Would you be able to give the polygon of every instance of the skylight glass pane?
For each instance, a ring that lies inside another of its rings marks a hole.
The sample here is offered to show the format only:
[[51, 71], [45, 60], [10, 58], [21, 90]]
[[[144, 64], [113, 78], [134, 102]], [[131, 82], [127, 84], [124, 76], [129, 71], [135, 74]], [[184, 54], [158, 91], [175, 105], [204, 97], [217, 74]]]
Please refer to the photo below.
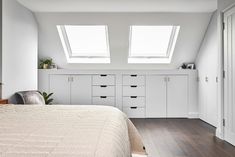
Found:
[[109, 57], [109, 49], [107, 31], [107, 27], [105, 26], [75, 26], [67, 25], [65, 26], [64, 26], [68, 41], [71, 53], [70, 55], [73, 57], [100, 57]]
[[130, 57], [167, 57], [168, 53], [169, 46], [171, 41], [171, 38], [174, 26], [131, 26], [130, 43]]

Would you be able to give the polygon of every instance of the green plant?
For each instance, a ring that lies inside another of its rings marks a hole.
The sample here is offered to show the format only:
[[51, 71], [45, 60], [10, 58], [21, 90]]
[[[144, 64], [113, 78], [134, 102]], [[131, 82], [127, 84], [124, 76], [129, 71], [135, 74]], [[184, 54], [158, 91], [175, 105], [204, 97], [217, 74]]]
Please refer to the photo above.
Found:
[[40, 61], [39, 68], [42, 69], [43, 69], [44, 65], [48, 65], [50, 67], [53, 63], [52, 59], [41, 59]]
[[54, 94], [52, 93], [47, 94], [46, 92], [39, 92], [43, 97], [45, 101], [45, 104], [49, 105], [52, 104], [52, 103], [54, 99], [53, 98], [49, 98]]

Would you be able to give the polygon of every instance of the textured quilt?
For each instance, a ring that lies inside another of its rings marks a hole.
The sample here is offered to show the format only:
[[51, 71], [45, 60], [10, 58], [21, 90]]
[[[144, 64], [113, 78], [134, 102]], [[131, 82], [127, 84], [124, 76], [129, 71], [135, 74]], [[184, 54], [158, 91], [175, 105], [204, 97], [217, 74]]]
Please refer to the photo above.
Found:
[[112, 107], [96, 106], [85, 106], [57, 105], [59, 106], [51, 105], [4, 105], [0, 107], [0, 157], [130, 157], [134, 154], [146, 156], [146, 153], [139, 134], [135, 127], [121, 111]]

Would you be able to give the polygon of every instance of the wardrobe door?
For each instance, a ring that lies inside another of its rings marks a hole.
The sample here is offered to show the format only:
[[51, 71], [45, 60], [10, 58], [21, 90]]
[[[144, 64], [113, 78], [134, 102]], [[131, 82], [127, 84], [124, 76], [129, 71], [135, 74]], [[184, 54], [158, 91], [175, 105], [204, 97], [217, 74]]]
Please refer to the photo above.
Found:
[[188, 77], [183, 75], [179, 75], [177, 76], [168, 76], [167, 79], [167, 117], [172, 118], [184, 118], [188, 117]]
[[71, 104], [76, 105], [90, 105], [92, 104], [91, 100], [92, 102], [91, 94], [92, 96], [92, 90], [91, 92], [92, 87], [91, 82], [92, 82], [91, 75], [74, 75], [72, 76], [71, 85]]
[[207, 122], [212, 125], [216, 127], [217, 127], [217, 121], [218, 123], [217, 115], [218, 113], [217, 106], [218, 108], [217, 103], [217, 90], [216, 75], [212, 73], [210, 74], [209, 75], [207, 85], [207, 99], [206, 97], [207, 101], [207, 109], [205, 110], [207, 110], [206, 114], [207, 112], [206, 122]]
[[161, 75], [150, 75], [146, 77], [146, 117], [149, 118], [165, 118], [166, 116], [166, 77]]
[[207, 114], [208, 106], [207, 108], [208, 104], [208, 91], [209, 93], [208, 87], [208, 83], [209, 79], [208, 76], [207, 76], [202, 72], [203, 73], [199, 73], [199, 79], [200, 77], [199, 84], [199, 107], [200, 119], [201, 119], [206, 122], [207, 122]]
[[50, 75], [50, 88], [49, 88], [51, 93], [55, 93], [52, 96], [54, 100], [53, 103], [56, 104], [63, 104], [67, 105], [70, 104], [70, 76], [68, 75]]

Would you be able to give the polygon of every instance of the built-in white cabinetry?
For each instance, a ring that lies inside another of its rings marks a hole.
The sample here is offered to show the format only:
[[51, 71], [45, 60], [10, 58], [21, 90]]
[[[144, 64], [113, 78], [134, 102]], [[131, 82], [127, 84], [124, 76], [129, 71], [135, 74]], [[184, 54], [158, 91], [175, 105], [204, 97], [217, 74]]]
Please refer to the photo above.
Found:
[[59, 104], [70, 104], [70, 94], [71, 80], [70, 76], [64, 75], [50, 75], [49, 80], [49, 92], [52, 93], [50, 92], [54, 93], [53, 95], [54, 103]]
[[173, 118], [180, 117], [188, 117], [188, 77], [185, 75], [149, 75], [146, 79], [146, 117], [150, 118], [154, 118], [158, 117], [163, 118], [169, 117]]
[[99, 75], [92, 75], [92, 104], [96, 105], [100, 105], [115, 106], [116, 96], [115, 91], [116, 93], [116, 86], [115, 79], [115, 75], [111, 75], [101, 74]]
[[70, 83], [71, 89], [71, 94], [70, 92], [71, 98], [71, 104], [76, 105], [74, 104], [79, 104], [90, 105], [92, 101], [91, 100], [91, 95], [92, 91], [91, 86], [91, 76], [89, 75], [72, 75], [70, 76], [71, 80], [71, 85]]
[[123, 88], [122, 92], [123, 98], [122, 97], [123, 103], [123, 111], [131, 118], [144, 118], [145, 116], [146, 111], [145, 98], [146, 93], [145, 90], [145, 76], [143, 75], [133, 75], [129, 74], [131, 75], [123, 75]]
[[166, 116], [166, 107], [167, 99], [166, 94], [167, 92], [166, 87], [167, 89], [166, 80], [166, 76], [158, 75], [150, 75], [146, 77], [146, 105], [146, 117], [151, 118], [159, 117], [160, 118], [165, 118]]
[[92, 95], [91, 88], [91, 76], [89, 75], [50, 75], [50, 78], [49, 91], [53, 93], [54, 103], [59, 104], [79, 104], [86, 105], [91, 104], [91, 93]]
[[174, 76], [167, 76], [167, 82], [166, 80], [167, 90], [167, 96], [166, 94], [167, 100], [167, 104], [166, 102], [167, 110], [167, 117], [188, 117], [188, 77], [184, 75], [176, 75]]
[[174, 118], [181, 117], [198, 118], [197, 85], [197, 71], [188, 70], [162, 71], [123, 71], [119, 70], [107, 71], [91, 71], [53, 70], [39, 70], [39, 91], [53, 92], [54, 104], [92, 105], [104, 105], [117, 107], [125, 113], [131, 118]]

